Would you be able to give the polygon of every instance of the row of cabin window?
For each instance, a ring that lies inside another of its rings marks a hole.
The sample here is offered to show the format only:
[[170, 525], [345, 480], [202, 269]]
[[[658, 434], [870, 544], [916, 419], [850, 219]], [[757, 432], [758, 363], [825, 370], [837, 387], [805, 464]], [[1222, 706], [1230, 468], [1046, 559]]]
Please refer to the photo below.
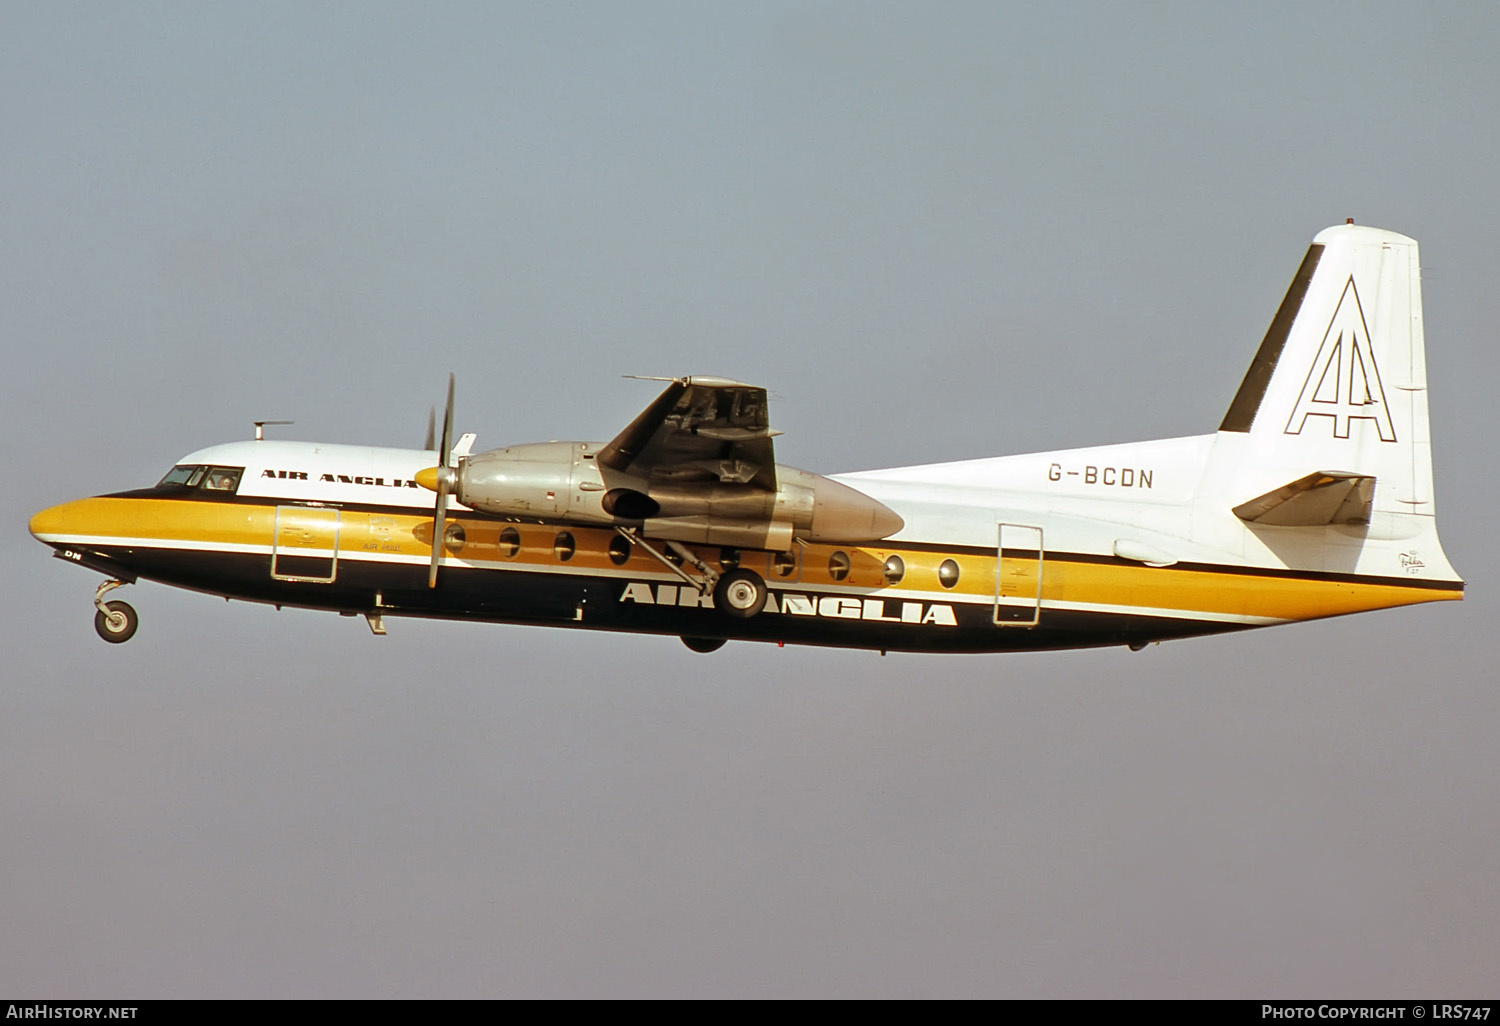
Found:
[[[561, 531], [554, 538], [554, 554], [560, 562], [568, 562], [576, 552], [576, 540], [570, 531]], [[846, 552], [839, 550], [831, 554], [828, 565], [829, 576], [836, 581], [845, 580], [851, 568], [851, 560]], [[507, 527], [501, 531], [498, 544], [501, 554], [507, 558], [514, 557], [521, 548], [520, 534], [515, 528]], [[902, 557], [893, 554], [885, 560], [882, 571], [886, 584], [895, 585], [905, 577], [905, 565]], [[613, 564], [623, 565], [629, 560], [632, 546], [624, 537], [617, 535], [609, 542], [608, 553]], [[958, 564], [953, 559], [945, 559], [938, 569], [939, 582], [945, 588], [955, 588], [960, 576]], [[792, 576], [797, 566], [793, 553], [781, 552], [773, 554], [773, 571], [780, 577]], [[726, 572], [740, 566], [739, 550], [727, 547], [720, 550], [719, 565]], [[675, 564], [681, 564], [681, 557], [669, 550], [667, 558]]]
[[[882, 568], [882, 575], [887, 585], [895, 585], [903, 579], [905, 574], [905, 562], [899, 555], [894, 554], [886, 558]], [[829, 559], [828, 570], [829, 576], [836, 581], [844, 580], [849, 574], [851, 567], [851, 560], [847, 553], [839, 550], [832, 553]], [[943, 561], [938, 570], [939, 583], [945, 588], [954, 588], [959, 581], [960, 572], [958, 564], [951, 558]]]

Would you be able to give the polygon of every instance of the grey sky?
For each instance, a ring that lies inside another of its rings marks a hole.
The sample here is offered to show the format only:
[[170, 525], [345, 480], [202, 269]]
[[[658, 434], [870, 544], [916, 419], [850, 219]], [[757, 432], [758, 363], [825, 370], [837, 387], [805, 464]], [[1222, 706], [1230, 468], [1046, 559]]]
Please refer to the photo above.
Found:
[[[1492, 5], [873, 4], [16, 4], [0, 7], [0, 334], [5, 468], [0, 636], [0, 993], [16, 996], [1473, 996], [1493, 991], [1500, 940], [1500, 786], [1493, 398], [1500, 248], [1495, 247], [1499, 10]], [[1437, 491], [1446, 553], [1470, 583], [1467, 601], [1128, 651], [976, 657], [879, 656], [735, 644], [704, 658], [674, 640], [399, 620], [378, 640], [357, 620], [220, 601], [145, 584], [131, 589], [142, 629], [128, 646], [104, 646], [90, 628], [93, 576], [50, 559], [23, 529], [29, 513], [62, 500], [150, 483], [187, 450], [249, 435], [252, 419], [295, 418], [283, 437], [415, 446], [450, 369], [458, 372], [458, 421], [480, 444], [611, 436], [656, 393], [620, 374], [722, 373], [771, 388], [780, 459], [821, 473], [1211, 431], [1217, 424], [1312, 234], [1349, 216], [1421, 242]]]

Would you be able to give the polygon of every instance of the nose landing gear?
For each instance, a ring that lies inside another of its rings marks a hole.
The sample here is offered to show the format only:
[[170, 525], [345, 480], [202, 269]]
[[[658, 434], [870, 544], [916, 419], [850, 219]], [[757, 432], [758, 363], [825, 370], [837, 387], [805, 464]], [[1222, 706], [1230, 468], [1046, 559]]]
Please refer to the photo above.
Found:
[[128, 641], [136, 632], [138, 625], [138, 617], [133, 607], [124, 601], [105, 602], [103, 597], [113, 589], [123, 586], [126, 582], [119, 580], [105, 580], [96, 590], [94, 601], [98, 611], [94, 619], [95, 630], [104, 641], [116, 644]]

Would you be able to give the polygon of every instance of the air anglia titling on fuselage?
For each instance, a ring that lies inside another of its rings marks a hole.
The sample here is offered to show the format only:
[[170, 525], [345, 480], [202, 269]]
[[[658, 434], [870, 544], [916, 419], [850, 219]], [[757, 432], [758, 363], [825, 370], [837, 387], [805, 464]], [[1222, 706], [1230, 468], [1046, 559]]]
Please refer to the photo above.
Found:
[[[328, 483], [336, 483], [399, 488], [417, 488], [421, 487], [417, 481], [397, 478], [388, 481], [383, 477], [371, 477], [364, 475], [322, 473], [318, 475], [317, 480]], [[309, 480], [308, 472], [304, 471], [275, 470], [268, 468], [261, 472], [261, 477], [284, 480]]]
[[678, 377], [610, 442], [543, 442], [470, 454], [471, 435], [452, 445], [452, 377], [441, 439], [412, 450], [260, 440], [223, 444], [188, 454], [154, 487], [77, 500], [35, 514], [29, 529], [61, 557], [107, 575], [95, 593], [95, 630], [108, 641], [126, 641], [137, 629], [134, 609], [105, 595], [140, 578], [233, 598], [363, 615], [379, 635], [388, 616], [423, 616], [675, 635], [700, 652], [734, 639], [907, 651], [988, 651], [1130, 645], [1460, 597], [1464, 586], [1444, 556], [1436, 531], [1417, 244], [1403, 235], [1348, 224], [1326, 229], [1313, 240], [1217, 432], [1198, 436], [823, 477], [775, 463], [764, 388], [722, 378]]

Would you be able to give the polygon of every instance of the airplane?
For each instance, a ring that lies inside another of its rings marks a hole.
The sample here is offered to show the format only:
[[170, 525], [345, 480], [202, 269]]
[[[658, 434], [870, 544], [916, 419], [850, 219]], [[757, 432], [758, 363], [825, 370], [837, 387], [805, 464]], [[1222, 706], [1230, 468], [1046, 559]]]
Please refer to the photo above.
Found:
[[1445, 557], [1436, 530], [1417, 243], [1409, 237], [1347, 222], [1316, 234], [1216, 432], [1188, 437], [823, 476], [775, 463], [765, 388], [719, 377], [677, 377], [611, 441], [548, 441], [472, 453], [473, 434], [453, 444], [454, 378], [450, 375], [441, 439], [419, 450], [268, 440], [258, 423], [255, 439], [205, 447], [182, 458], [155, 486], [76, 500], [36, 513], [28, 529], [60, 558], [105, 575], [95, 594], [95, 629], [106, 642], [128, 641], [139, 621], [131, 605], [105, 596], [140, 579], [235, 599], [363, 616], [374, 634], [385, 634], [385, 617], [428, 617], [679, 636], [693, 652], [711, 652], [734, 640], [915, 652], [986, 652], [1129, 646], [1462, 597], [1464, 585]]

